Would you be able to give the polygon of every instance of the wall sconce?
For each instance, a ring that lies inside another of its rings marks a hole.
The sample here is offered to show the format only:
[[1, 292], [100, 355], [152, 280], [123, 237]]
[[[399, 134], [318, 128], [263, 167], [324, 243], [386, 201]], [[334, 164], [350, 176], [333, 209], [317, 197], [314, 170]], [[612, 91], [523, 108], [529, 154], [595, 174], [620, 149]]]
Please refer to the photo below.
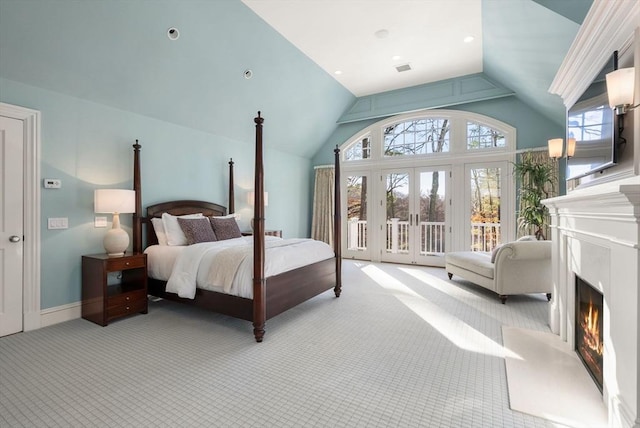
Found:
[[610, 107], [615, 110], [616, 115], [620, 115], [625, 114], [628, 110], [630, 105], [632, 107], [634, 102], [635, 68], [633, 67], [616, 70], [607, 74], [606, 77], [607, 91]]
[[548, 140], [548, 147], [549, 157], [558, 160], [561, 156], [562, 158], [563, 146], [563, 139], [561, 138], [555, 138], [557, 139], [552, 139]]
[[124, 213], [131, 213], [135, 212], [135, 191], [131, 190], [115, 189], [96, 189], [94, 192], [94, 209], [95, 213], [109, 213], [113, 214], [113, 221], [112, 228], [106, 234], [103, 241], [104, 248], [109, 256], [123, 256], [129, 244], [129, 237], [125, 230], [120, 228], [119, 214]]
[[[255, 197], [255, 192], [253, 191], [249, 191], [248, 194], [248, 201], [249, 205], [253, 206], [254, 205]], [[264, 206], [268, 206], [268, 192], [265, 191], [263, 194]]]
[[576, 139], [574, 138], [568, 138], [567, 143], [567, 157], [573, 157], [575, 153], [576, 141]]

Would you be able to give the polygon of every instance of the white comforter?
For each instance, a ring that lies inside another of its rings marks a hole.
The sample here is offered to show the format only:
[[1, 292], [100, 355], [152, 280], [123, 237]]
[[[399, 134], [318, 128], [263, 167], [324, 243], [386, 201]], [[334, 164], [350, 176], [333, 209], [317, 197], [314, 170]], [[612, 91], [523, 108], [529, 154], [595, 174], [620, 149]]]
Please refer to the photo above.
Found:
[[[145, 250], [148, 256], [149, 276], [156, 279], [167, 280], [166, 291], [175, 293], [184, 298], [194, 298], [196, 287], [209, 290], [222, 292], [252, 299], [253, 291], [252, 279], [253, 273], [253, 237], [244, 237], [222, 241], [202, 243], [182, 247], [153, 245]], [[290, 239], [284, 240], [276, 237], [266, 236], [265, 277], [269, 277], [306, 265], [334, 257], [333, 250], [326, 243], [309, 239]], [[238, 266], [237, 272], [230, 272], [224, 267], [218, 268], [215, 261], [233, 258], [233, 264]]]

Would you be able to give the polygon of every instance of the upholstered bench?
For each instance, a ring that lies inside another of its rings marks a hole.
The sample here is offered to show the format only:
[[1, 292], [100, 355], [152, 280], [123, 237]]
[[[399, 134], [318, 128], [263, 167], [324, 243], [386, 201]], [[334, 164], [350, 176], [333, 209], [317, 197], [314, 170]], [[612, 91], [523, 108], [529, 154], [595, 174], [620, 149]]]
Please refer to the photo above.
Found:
[[551, 276], [551, 241], [516, 241], [499, 246], [493, 253], [465, 251], [446, 253], [445, 258], [445, 268], [451, 280], [454, 274], [497, 293], [504, 305], [508, 295], [538, 293], [545, 293], [550, 301], [552, 287]]

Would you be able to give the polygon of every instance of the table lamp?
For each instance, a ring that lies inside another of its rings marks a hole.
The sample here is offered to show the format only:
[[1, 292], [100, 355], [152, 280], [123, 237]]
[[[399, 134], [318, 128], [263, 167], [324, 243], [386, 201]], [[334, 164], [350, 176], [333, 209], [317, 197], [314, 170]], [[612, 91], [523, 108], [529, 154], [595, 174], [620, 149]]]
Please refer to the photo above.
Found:
[[119, 214], [124, 213], [133, 213], [135, 210], [135, 191], [131, 190], [117, 189], [96, 189], [94, 193], [94, 207], [95, 213], [109, 213], [113, 214], [113, 221], [112, 228], [106, 234], [103, 241], [104, 248], [109, 256], [123, 256], [129, 244], [129, 236], [126, 231], [120, 228]]

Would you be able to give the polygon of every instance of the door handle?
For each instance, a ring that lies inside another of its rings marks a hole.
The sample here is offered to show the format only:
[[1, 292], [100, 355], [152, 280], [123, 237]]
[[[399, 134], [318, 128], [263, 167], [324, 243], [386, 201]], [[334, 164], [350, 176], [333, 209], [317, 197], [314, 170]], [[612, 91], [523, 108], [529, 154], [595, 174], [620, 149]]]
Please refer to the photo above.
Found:
[[10, 242], [15, 243], [19, 242], [21, 240], [19, 236], [14, 235], [9, 238], [9, 240]]
[[412, 223], [412, 214], [409, 214], [409, 222], [410, 226], [414, 225]]

